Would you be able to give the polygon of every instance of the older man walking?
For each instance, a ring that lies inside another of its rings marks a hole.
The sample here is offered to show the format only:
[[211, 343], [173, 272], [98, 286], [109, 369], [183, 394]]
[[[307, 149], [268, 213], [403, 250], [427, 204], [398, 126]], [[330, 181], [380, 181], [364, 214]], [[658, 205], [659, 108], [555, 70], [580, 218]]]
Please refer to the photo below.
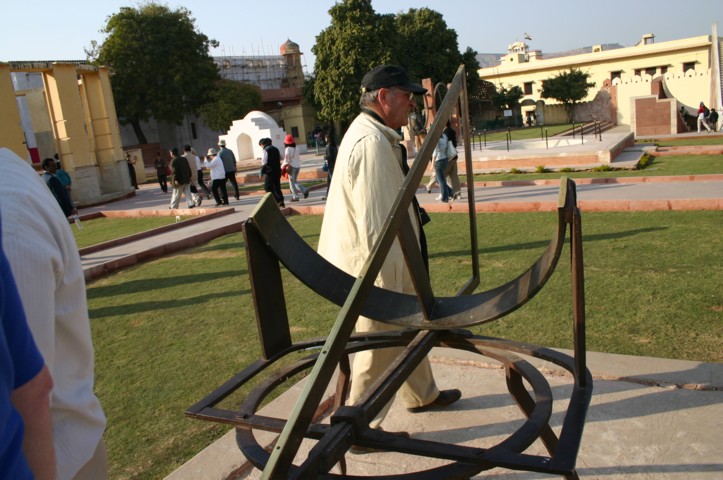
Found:
[[[394, 65], [381, 65], [363, 76], [361, 102], [362, 112], [351, 124], [340, 145], [320, 235], [318, 252], [336, 266], [354, 277], [359, 275], [380, 233], [406, 175], [406, 153], [396, 130], [407, 123], [408, 114], [414, 107], [413, 96], [427, 91], [419, 85], [411, 82], [405, 69]], [[426, 358], [409, 377], [398, 393], [410, 412], [420, 412], [449, 405], [461, 398], [461, 392], [457, 389], [438, 391], [429, 362]], [[386, 348], [355, 353], [349, 404], [357, 402], [374, 382], [400, 354], [402, 348]], [[398, 239], [395, 239], [376, 280], [376, 286], [403, 293], [415, 293], [414, 284]], [[388, 331], [398, 328], [366, 317], [359, 317], [356, 324], [356, 332]], [[416, 207], [413, 203], [407, 213], [412, 221], [424, 257], [426, 258], [426, 243]], [[378, 428], [391, 405], [387, 405], [370, 424], [374, 428]]]

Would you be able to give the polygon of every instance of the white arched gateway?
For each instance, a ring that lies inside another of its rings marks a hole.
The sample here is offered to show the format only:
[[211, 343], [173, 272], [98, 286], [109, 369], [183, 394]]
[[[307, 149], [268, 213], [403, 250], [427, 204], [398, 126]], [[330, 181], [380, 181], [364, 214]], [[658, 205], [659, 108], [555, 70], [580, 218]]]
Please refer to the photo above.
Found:
[[266, 137], [271, 138], [273, 144], [282, 152], [284, 147], [283, 142], [285, 133], [272, 118], [268, 114], [258, 111], [253, 111], [248, 113], [244, 119], [234, 121], [226, 135], [219, 136], [219, 140], [225, 140], [228, 148], [233, 151], [237, 159], [241, 160], [255, 158], [261, 158], [262, 154], [262, 149], [258, 144], [259, 140]]

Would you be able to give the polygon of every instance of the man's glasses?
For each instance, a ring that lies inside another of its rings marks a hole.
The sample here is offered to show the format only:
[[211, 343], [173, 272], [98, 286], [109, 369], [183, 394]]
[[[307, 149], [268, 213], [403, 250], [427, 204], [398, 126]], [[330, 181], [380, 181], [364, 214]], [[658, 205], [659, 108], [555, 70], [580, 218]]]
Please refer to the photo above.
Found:
[[412, 101], [414, 96], [414, 92], [408, 92], [399, 88], [395, 88], [395, 89], [404, 93], [408, 93], [408, 101]]

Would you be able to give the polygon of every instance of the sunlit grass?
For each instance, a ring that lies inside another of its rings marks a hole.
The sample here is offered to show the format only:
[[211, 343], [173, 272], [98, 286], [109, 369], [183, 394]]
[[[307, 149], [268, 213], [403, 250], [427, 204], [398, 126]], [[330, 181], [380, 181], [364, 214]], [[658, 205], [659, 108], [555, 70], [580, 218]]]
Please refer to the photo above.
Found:
[[[89, 246], [159, 227], [172, 224], [176, 222], [176, 216], [155, 216], [131, 218], [121, 217], [105, 217], [81, 221], [82, 228], [78, 229], [76, 225], [72, 225], [72, 230], [79, 248], [83, 248]], [[184, 216], [182, 220], [188, 218]]]
[[524, 180], [557, 179], [564, 175], [573, 178], [606, 178], [629, 177], [689, 175], [719, 174], [723, 173], [723, 155], [682, 155], [680, 156], [659, 156], [654, 158], [647, 168], [636, 170], [625, 170], [619, 169], [608, 171], [583, 171], [536, 173], [514, 173], [504, 172], [485, 174], [474, 174], [475, 181], [505, 181]]
[[[89, 308], [96, 355], [96, 389], [109, 420], [105, 437], [110, 457], [111, 479], [161, 479], [229, 429], [222, 425], [184, 418], [183, 411], [260, 356], [241, 234], [233, 234], [194, 249], [124, 270], [88, 285]], [[718, 244], [723, 212], [588, 213], [583, 216], [586, 284], [588, 348], [593, 351], [717, 362], [723, 361], [721, 321], [723, 313], [723, 253]], [[555, 215], [549, 213], [479, 214], [478, 221], [482, 289], [490, 289], [520, 274], [547, 246], [555, 225]], [[566, 247], [556, 272], [542, 291], [526, 305], [500, 321], [473, 327], [474, 332], [555, 347], [572, 347], [569, 261]], [[471, 274], [466, 215], [434, 214], [428, 227], [432, 286], [438, 295], [452, 295]], [[327, 335], [338, 311], [284, 271], [284, 286], [294, 340]], [[312, 247], [317, 245], [321, 216], [300, 216], [289, 219], [297, 231]]]

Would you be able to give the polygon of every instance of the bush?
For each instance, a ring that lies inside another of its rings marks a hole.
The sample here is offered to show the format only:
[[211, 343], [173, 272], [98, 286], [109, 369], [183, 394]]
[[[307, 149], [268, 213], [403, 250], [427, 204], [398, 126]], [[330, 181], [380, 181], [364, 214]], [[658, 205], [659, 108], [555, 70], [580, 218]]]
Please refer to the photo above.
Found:
[[655, 158], [647, 153], [644, 153], [641, 157], [637, 163], [635, 167], [636, 170], [641, 170], [646, 168], [652, 164]]
[[548, 173], [551, 171], [548, 169], [543, 165], [538, 165], [535, 170], [536, 173]]
[[596, 172], [604, 172], [616, 170], [614, 168], [607, 164], [602, 164], [592, 169], [591, 171]]
[[559, 172], [568, 173], [576, 171], [573, 168], [569, 167], [564, 167], [560, 169], [559, 168]]
[[512, 174], [521, 174], [526, 173], [523, 171], [513, 167], [510, 171], [509, 173]]

